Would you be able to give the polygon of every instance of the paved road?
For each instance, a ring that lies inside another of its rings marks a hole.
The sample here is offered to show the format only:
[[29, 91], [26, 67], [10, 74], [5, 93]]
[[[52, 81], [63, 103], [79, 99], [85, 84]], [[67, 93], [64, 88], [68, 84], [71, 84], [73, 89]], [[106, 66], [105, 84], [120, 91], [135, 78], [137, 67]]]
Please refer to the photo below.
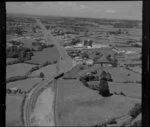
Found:
[[[30, 116], [31, 110], [33, 106], [34, 102], [35, 104], [36, 99], [40, 93], [40, 91], [44, 88], [50, 83], [54, 82], [56, 86], [56, 91], [57, 93], [57, 82], [58, 81], [54, 80], [54, 77], [62, 73], [63, 71], [64, 73], [68, 71], [73, 67], [72, 65], [72, 63], [73, 65], [72, 60], [65, 50], [65, 48], [60, 45], [60, 41], [61, 40], [57, 39], [50, 34], [42, 24], [39, 19], [37, 19], [37, 23], [40, 27], [41, 28], [45, 39], [48, 44], [54, 44], [56, 47], [60, 55], [60, 59], [58, 60], [57, 65], [56, 67], [57, 71], [56, 75], [55, 75], [51, 77], [46, 80], [45, 80], [40, 84], [35, 87], [28, 95], [25, 102], [24, 107], [23, 115], [24, 117], [24, 122], [25, 126], [31, 126], [30, 121]], [[56, 121], [55, 124], [56, 126]], [[56, 95], [58, 94], [54, 94]], [[55, 98], [56, 100], [56, 97]]]

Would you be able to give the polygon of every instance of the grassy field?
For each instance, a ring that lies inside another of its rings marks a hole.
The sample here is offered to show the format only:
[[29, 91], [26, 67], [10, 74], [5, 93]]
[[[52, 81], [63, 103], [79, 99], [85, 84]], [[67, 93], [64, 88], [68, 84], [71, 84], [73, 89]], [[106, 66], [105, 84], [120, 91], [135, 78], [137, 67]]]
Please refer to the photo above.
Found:
[[86, 71], [89, 67], [85, 65], [80, 65], [80, 64], [76, 66], [71, 70], [66, 73], [65, 72], [64, 78], [77, 78], [78, 77], [78, 73], [81, 72], [86, 69]]
[[12, 62], [17, 60], [17, 58], [6, 58], [6, 63]]
[[128, 70], [118, 67], [117, 68], [103, 69], [105, 70], [111, 74], [112, 78], [114, 81], [115, 82], [132, 82], [141, 81], [141, 75]]
[[32, 56], [32, 59], [26, 62], [30, 63], [41, 64], [42, 64], [46, 62], [46, 61], [51, 62], [51, 63], [55, 61], [59, 58], [59, 54], [56, 48], [57, 47], [52, 47], [54, 48], [46, 48], [41, 51], [34, 52], [34, 56]]
[[48, 76], [49, 78], [49, 76], [54, 74], [55, 72], [56, 74], [56, 70], [55, 67], [56, 69], [56, 64], [52, 64], [54, 65], [48, 65], [39, 69], [40, 70], [34, 71], [33, 71], [29, 77], [38, 76], [39, 76], [42, 71], [47, 79]]
[[[141, 61], [140, 59], [140, 55], [138, 54], [129, 54], [125, 56], [127, 60], [131, 60], [134, 61], [135, 59]], [[131, 61], [131, 63], [132, 63], [132, 62]]]
[[[123, 93], [127, 96], [135, 98], [141, 99], [142, 95], [142, 85], [137, 83], [122, 83], [108, 82], [110, 93], [112, 93], [112, 94], [116, 92], [117, 93], [121, 93], [121, 92]], [[99, 81], [90, 81], [89, 83], [88, 81], [88, 85], [92, 88], [94, 88], [91, 86], [96, 86], [97, 89], [99, 85]]]
[[80, 81], [76, 80], [64, 80], [60, 79], [58, 82], [58, 90], [56, 106], [57, 121], [58, 125], [65, 126], [92, 126], [104, 121], [109, 118], [110, 118], [126, 114], [129, 110], [137, 101], [138, 100], [131, 99], [127, 97], [116, 95], [114, 95], [110, 97], [103, 97], [99, 95], [97, 91], [94, 91], [84, 86], [83, 85]]
[[129, 68], [136, 72], [141, 73], [142, 73], [142, 68], [138, 66], [134, 66], [136, 67], [131, 67]]
[[6, 87], [9, 88], [17, 87], [18, 88], [24, 91], [29, 91], [35, 84], [40, 83], [42, 79], [40, 78], [27, 78], [29, 79], [18, 81], [8, 83]]
[[23, 63], [17, 63], [19, 64], [9, 65], [7, 66], [6, 71], [6, 78], [8, 78], [14, 76], [22, 76], [27, 72], [33, 67], [36, 65], [27, 64]]
[[23, 126], [23, 124], [21, 118], [21, 108], [23, 97], [19, 96], [11, 96], [7, 95], [6, 98], [6, 126]]
[[142, 85], [141, 84], [133, 83], [112, 83], [114, 82], [111, 83], [110, 81], [109, 86], [109, 87], [112, 93], [117, 92], [118, 93], [122, 92], [127, 96], [134, 97], [132, 98], [137, 98], [141, 99], [142, 97]]
[[134, 28], [132, 29], [128, 29], [129, 33], [133, 36], [133, 35], [138, 36], [137, 38], [140, 36], [142, 36], [142, 30], [138, 28]]

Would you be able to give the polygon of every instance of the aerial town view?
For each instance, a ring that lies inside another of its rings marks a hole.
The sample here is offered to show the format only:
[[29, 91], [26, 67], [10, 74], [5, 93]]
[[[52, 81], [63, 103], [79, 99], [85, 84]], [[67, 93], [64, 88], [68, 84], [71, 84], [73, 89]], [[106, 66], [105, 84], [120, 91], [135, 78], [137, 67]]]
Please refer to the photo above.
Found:
[[142, 14], [141, 10], [142, 2], [138, 1], [127, 1], [121, 2], [117, 1], [98, 2], [6, 2], [7, 17], [6, 18], [6, 71], [6, 127], [19, 126], [29, 127], [32, 126], [78, 126], [101, 127], [138, 127], [142, 126], [142, 114], [141, 110], [142, 100], [142, 52]]

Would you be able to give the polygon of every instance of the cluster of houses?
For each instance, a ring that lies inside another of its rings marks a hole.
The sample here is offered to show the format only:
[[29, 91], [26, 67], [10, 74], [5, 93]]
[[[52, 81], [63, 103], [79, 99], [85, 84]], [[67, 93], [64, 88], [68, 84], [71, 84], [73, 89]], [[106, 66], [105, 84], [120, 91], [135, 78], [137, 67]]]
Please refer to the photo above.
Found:
[[102, 67], [112, 67], [113, 66], [113, 62], [107, 59], [105, 55], [104, 57], [99, 58], [98, 60], [94, 62], [94, 60], [92, 59], [83, 59], [79, 57], [75, 57], [74, 62], [75, 60], [76, 64], [85, 64], [91, 66], [95, 64], [96, 65], [100, 65]]
[[97, 64], [101, 66], [102, 67], [112, 67], [113, 65], [112, 61], [111, 61], [106, 58], [107, 57], [103, 55], [100, 59], [99, 59], [93, 64]]
[[[93, 43], [92, 41], [92, 44], [88, 45], [90, 44], [85, 44], [85, 41], [82, 42], [75, 45], [69, 46], [64, 47], [67, 49], [76, 49], [80, 50], [85, 49], [94, 49], [105, 48], [106, 46], [106, 48], [110, 46], [105, 44]], [[86, 40], [89, 41], [91, 40]]]
[[107, 56], [111, 54], [105, 54], [101, 57], [99, 58], [95, 61], [94, 59], [90, 58], [82, 58], [79, 54], [78, 56], [75, 52], [74, 54], [76, 54], [76, 57], [75, 55], [73, 59], [76, 64], [85, 64], [91, 66], [95, 64], [100, 65], [102, 67], [112, 67], [114, 63], [113, 64], [114, 60], [113, 62], [114, 58], [114, 54], [112, 52], [111, 56], [112, 54], [111, 59], [110, 61], [107, 57]]
[[80, 57], [75, 57], [74, 60], [76, 63], [77, 64], [84, 64], [89, 65], [89, 66], [94, 64], [94, 63], [93, 59], [83, 59]]

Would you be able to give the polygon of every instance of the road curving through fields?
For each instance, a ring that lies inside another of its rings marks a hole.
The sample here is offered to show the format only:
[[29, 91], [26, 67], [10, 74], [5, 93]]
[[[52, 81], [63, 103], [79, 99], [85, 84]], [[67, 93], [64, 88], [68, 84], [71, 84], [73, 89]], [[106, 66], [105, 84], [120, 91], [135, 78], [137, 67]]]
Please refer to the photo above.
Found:
[[[45, 92], [43, 94], [43, 90], [46, 91], [44, 90], [48, 87], [47, 86], [53, 84], [55, 87], [57, 89], [57, 81], [53, 83], [55, 84], [51, 83], [55, 80], [52, 80], [57, 76], [62, 73], [64, 73], [68, 71], [73, 68], [72, 64], [72, 60], [67, 54], [64, 48], [60, 45], [59, 40], [56, 40], [52, 35], [48, 34], [48, 32], [45, 28], [40, 21], [41, 20], [37, 20], [38, 25], [40, 26], [43, 32], [45, 39], [47, 42], [47, 43], [51, 42], [51, 39], [53, 39], [53, 43], [56, 47], [59, 52], [60, 58], [57, 63], [56, 70], [56, 74], [52, 75], [34, 88], [32, 90], [27, 96], [24, 106], [23, 113], [24, 125], [27, 126], [32, 126], [31, 122], [30, 117], [32, 110], [33, 109], [35, 104], [40, 97], [42, 98], [44, 97], [42, 96], [47, 97], [47, 93], [49, 95], [51, 99], [50, 103], [43, 103], [43, 105], [45, 105], [42, 113], [44, 117], [44, 121], [42, 117], [42, 122], [32, 122], [41, 126], [41, 123], [43, 127], [45, 125], [52, 126], [56, 126], [57, 124], [55, 120], [55, 112], [54, 114], [55, 106], [55, 102], [56, 97], [55, 97], [57, 90], [54, 92], [54, 93], [48, 88], [48, 92]], [[48, 115], [45, 111], [45, 107], [49, 106], [49, 104], [51, 105], [50, 108], [47, 108], [49, 113], [52, 115]], [[39, 120], [41, 115], [36, 115]], [[47, 118], [50, 122], [45, 122]], [[34, 119], [33, 121], [36, 121], [36, 119], [33, 115]], [[52, 118], [51, 118], [48, 116], [52, 116]], [[46, 102], [44, 99], [43, 102]], [[42, 106], [41, 106], [42, 108], [44, 107]]]

